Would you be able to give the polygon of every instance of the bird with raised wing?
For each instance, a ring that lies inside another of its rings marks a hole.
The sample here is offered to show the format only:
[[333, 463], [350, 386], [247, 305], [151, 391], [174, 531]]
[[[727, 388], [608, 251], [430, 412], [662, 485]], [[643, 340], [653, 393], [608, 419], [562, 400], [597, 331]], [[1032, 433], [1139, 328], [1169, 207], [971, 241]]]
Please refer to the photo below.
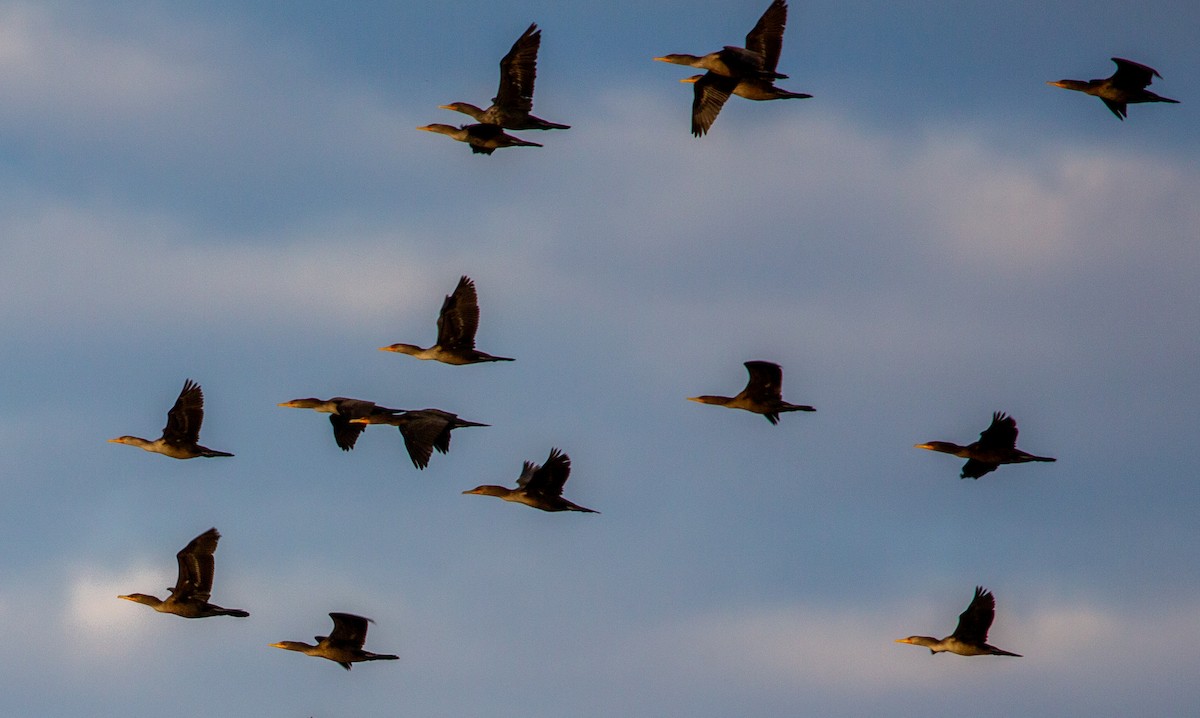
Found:
[[271, 647], [300, 652], [312, 656], [324, 658], [336, 662], [347, 670], [351, 670], [352, 663], [379, 660], [398, 660], [399, 656], [392, 654], [378, 654], [363, 650], [370, 619], [347, 613], [334, 612], [329, 614], [334, 623], [334, 627], [329, 636], [317, 636], [313, 638], [318, 642], [314, 645], [296, 641], [283, 641], [271, 644]]
[[380, 350], [405, 354], [424, 360], [433, 360], [452, 365], [460, 365], [500, 361], [513, 361], [512, 358], [494, 356], [475, 349], [475, 338], [479, 322], [479, 310], [476, 286], [469, 276], [462, 275], [452, 295], [446, 295], [437, 320], [437, 339], [433, 346], [425, 348], [410, 344], [398, 343], [379, 348]]
[[804, 405], [795, 405], [783, 400], [781, 395], [782, 377], [782, 368], [777, 364], [765, 361], [748, 361], [743, 364], [750, 375], [746, 386], [740, 393], [733, 397], [707, 395], [688, 397], [690, 401], [744, 410], [764, 415], [771, 424], [778, 424], [779, 413], [798, 411], [815, 412], [815, 407]]
[[1033, 462], [1056, 462], [1055, 458], [1036, 456], [1015, 448], [1018, 432], [1015, 419], [1001, 412], [994, 412], [991, 424], [980, 435], [979, 440], [966, 446], [961, 446], [950, 442], [934, 441], [916, 445], [914, 447], [953, 455], [967, 460], [959, 477], [977, 479], [994, 470], [1002, 464]]
[[913, 635], [895, 642], [927, 647], [935, 655], [940, 652], [949, 652], [964, 656], [995, 655], [1021, 657], [1021, 655], [997, 648], [987, 643], [988, 632], [994, 620], [995, 602], [993, 594], [978, 585], [972, 600], [968, 607], [960, 616], [956, 628], [952, 634], [941, 639], [928, 636]]
[[540, 466], [530, 461], [525, 461], [515, 489], [494, 485], [482, 485], [462, 493], [500, 497], [507, 501], [521, 503], [547, 512], [573, 511], [595, 513], [599, 512], [576, 504], [562, 497], [562, 492], [571, 470], [570, 457], [556, 448], [552, 448], [545, 464]]
[[230, 457], [234, 454], [206, 448], [198, 443], [200, 430], [204, 415], [203, 405], [204, 399], [201, 387], [191, 380], [187, 378], [175, 403], [168, 413], [167, 423], [163, 430], [161, 437], [153, 441], [138, 437], [127, 435], [108, 440], [109, 442], [134, 446], [153, 453], [157, 453], [177, 459], [190, 459], [200, 457]]
[[1160, 96], [1144, 88], [1151, 84], [1154, 77], [1163, 78], [1155, 69], [1126, 59], [1113, 57], [1112, 61], [1117, 65], [1117, 70], [1111, 77], [1086, 81], [1065, 79], [1058, 81], [1050, 81], [1046, 84], [1066, 89], [1083, 92], [1100, 98], [1113, 114], [1123, 121], [1127, 115], [1127, 104], [1159, 102], [1178, 104], [1179, 101]]
[[537, 69], [537, 57], [540, 46], [541, 32], [534, 22], [514, 43], [509, 51], [501, 60], [499, 88], [491, 106], [485, 110], [469, 103], [456, 102], [438, 107], [470, 115], [477, 122], [514, 130], [534, 130], [569, 129], [569, 125], [553, 123], [532, 115], [532, 101]]
[[228, 609], [210, 603], [215, 564], [214, 554], [221, 536], [215, 527], [196, 537], [177, 553], [178, 572], [175, 587], [169, 588], [170, 594], [164, 601], [152, 595], [137, 593], [117, 596], [119, 598], [150, 606], [159, 612], [172, 614], [186, 618], [200, 618], [216, 616], [248, 617], [248, 612], [238, 609]]

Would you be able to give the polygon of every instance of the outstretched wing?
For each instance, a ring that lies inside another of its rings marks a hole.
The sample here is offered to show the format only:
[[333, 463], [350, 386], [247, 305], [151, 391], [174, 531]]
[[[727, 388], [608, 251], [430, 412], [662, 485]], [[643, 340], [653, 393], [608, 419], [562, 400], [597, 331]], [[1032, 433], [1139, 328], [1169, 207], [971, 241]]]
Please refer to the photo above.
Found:
[[757, 402], [767, 403], [781, 401], [782, 369], [778, 364], [764, 361], [749, 361], [744, 363], [749, 375], [749, 380], [743, 392], [747, 397]]
[[527, 492], [553, 496], [561, 496], [565, 483], [569, 476], [571, 467], [569, 457], [557, 448], [552, 448], [548, 458], [544, 465], [534, 468], [531, 474], [529, 470], [532, 464], [525, 462], [526, 471], [518, 481], [518, 485], [525, 488]]
[[1111, 83], [1125, 89], [1143, 89], [1151, 84], [1153, 77], [1161, 77], [1157, 71], [1145, 65], [1121, 58], [1115, 58], [1111, 60], [1117, 65], [1118, 69], [1109, 79]]
[[537, 55], [540, 45], [540, 31], [534, 22], [514, 43], [511, 49], [500, 62], [500, 81], [497, 95], [492, 102], [504, 108], [528, 112], [532, 110], [532, 98], [535, 84]]
[[369, 619], [351, 614], [334, 612], [329, 614], [334, 623], [334, 627], [327, 639], [330, 642], [335, 642], [350, 645], [357, 649], [361, 649], [365, 642]]
[[193, 444], [198, 442], [200, 429], [203, 419], [203, 394], [200, 386], [191, 380], [187, 379], [173, 407], [169, 410], [166, 425], [163, 430], [163, 438], [170, 444], [182, 443], [187, 444]]
[[177, 581], [172, 593], [177, 597], [188, 597], [206, 602], [210, 599], [215, 564], [214, 555], [220, 536], [219, 532], [214, 527], [196, 537], [177, 553], [178, 571]]
[[707, 72], [694, 83], [694, 95], [692, 109], [691, 133], [698, 137], [706, 134], [739, 82], [737, 78], [728, 77], [711, 72]]
[[989, 427], [980, 434], [979, 442], [979, 448], [989, 450], [1001, 450], [1014, 448], [1017, 440], [1018, 432], [1015, 419], [1001, 412], [994, 412], [992, 421]]
[[446, 349], [474, 349], [479, 319], [479, 312], [476, 288], [472, 280], [464, 274], [453, 293], [445, 298], [437, 323], [438, 331], [437, 344]]
[[993, 595], [982, 587], [976, 586], [974, 597], [967, 609], [960, 615], [958, 624], [952, 635], [964, 643], [979, 644], [987, 643], [987, 635], [994, 618], [995, 601]]
[[783, 36], [787, 17], [787, 5], [786, 0], [774, 0], [761, 17], [755, 26], [746, 37], [746, 49], [760, 54], [763, 59], [762, 70], [768, 73], [774, 73], [781, 53]]

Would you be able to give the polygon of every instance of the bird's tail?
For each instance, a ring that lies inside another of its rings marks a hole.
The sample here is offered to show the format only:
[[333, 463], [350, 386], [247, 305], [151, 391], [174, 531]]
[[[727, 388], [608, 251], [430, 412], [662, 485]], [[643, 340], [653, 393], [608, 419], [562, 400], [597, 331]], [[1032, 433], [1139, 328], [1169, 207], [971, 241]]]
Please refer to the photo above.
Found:
[[225, 616], [242, 617], [248, 617], [250, 614], [246, 611], [239, 609], [222, 609], [217, 615]]
[[205, 448], [201, 447], [203, 448], [203, 452], [201, 455], [205, 457], [233, 457], [234, 454], [226, 452]]

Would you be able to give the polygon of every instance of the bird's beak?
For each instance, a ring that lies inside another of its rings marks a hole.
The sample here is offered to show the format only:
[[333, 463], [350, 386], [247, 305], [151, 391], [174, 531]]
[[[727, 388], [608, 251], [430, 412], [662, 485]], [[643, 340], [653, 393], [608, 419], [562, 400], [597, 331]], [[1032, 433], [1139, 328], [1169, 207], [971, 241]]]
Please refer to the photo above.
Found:
[[439, 104], [438, 109], [450, 110], [453, 110], [454, 108], [448, 105], [440, 105]]
[[687, 400], [691, 401], [700, 402], [700, 401], [699, 397], [688, 397]]
[[420, 126], [415, 129], [427, 131], [432, 131], [432, 130], [431, 126]]
[[911, 640], [907, 638], [904, 638], [900, 639], [896, 639], [895, 642], [899, 643], [908, 644], [912, 644]]
[[291, 401], [277, 404], [278, 407], [283, 407], [292, 408], [293, 405]]
[[925, 444], [920, 444], [914, 445], [914, 448], [930, 450], [932, 450], [932, 446], [927, 443], [923, 443]]
[[695, 75], [687, 78], [680, 79], [679, 82], [684, 83], [696, 83], [703, 76], [699, 75]]
[[120, 438], [115, 438], [107, 440], [107, 443], [116, 443], [120, 444], [125, 442]]

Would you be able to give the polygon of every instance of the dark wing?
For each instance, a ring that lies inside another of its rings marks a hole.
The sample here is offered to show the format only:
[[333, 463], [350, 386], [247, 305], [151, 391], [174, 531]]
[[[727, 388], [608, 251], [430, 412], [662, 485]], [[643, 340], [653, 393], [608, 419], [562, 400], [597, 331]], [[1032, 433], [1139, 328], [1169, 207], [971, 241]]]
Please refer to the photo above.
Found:
[[743, 392], [748, 398], [760, 403], [781, 402], [782, 368], [777, 364], [764, 361], [749, 361], [744, 364], [749, 373], [749, 380]]
[[423, 411], [408, 412], [402, 416], [404, 420], [397, 424], [399, 430], [404, 440], [406, 448], [415, 467], [419, 469], [427, 468], [434, 447], [445, 454], [449, 448], [450, 420], [436, 413]]
[[976, 586], [974, 597], [967, 609], [960, 615], [958, 624], [952, 635], [964, 643], [975, 644], [984, 644], [987, 640], [987, 635], [994, 618], [995, 601], [993, 595], [982, 587]]
[[970, 459], [964, 464], [959, 478], [968, 478], [977, 479], [990, 472], [998, 468], [999, 464], [980, 461], [976, 459]]
[[981, 433], [978, 443], [980, 449], [994, 450], [1014, 449], [1017, 440], [1018, 432], [1015, 419], [1001, 412], [994, 412], [992, 421], [989, 427]]
[[177, 554], [178, 568], [177, 581], [172, 593], [177, 597], [189, 597], [205, 602], [210, 598], [214, 571], [214, 554], [221, 534], [214, 527], [195, 538]]
[[329, 418], [337, 445], [344, 451], [352, 450], [358, 438], [368, 425], [350, 423], [350, 416], [337, 413], [332, 413]]
[[1141, 90], [1151, 84], [1153, 76], [1161, 77], [1157, 71], [1147, 66], [1121, 58], [1112, 58], [1118, 69], [1109, 79], [1110, 83], [1122, 89], [1128, 89]]
[[526, 488], [535, 474], [541, 467], [533, 462], [525, 461], [523, 464], [523, 470], [516, 483], [518, 488]]
[[780, 55], [787, 16], [787, 5], [786, 0], [774, 0], [761, 17], [755, 26], [746, 37], [746, 49], [760, 54], [763, 59], [763, 70], [771, 74], [775, 71]]
[[1120, 119], [1124, 120], [1127, 116], [1127, 104], [1124, 102], [1116, 101], [1101, 97], [1101, 99], [1108, 108], [1112, 112]]
[[203, 419], [203, 394], [200, 386], [191, 380], [187, 379], [174, 405], [168, 412], [167, 423], [163, 430], [163, 437], [169, 444], [194, 444], [198, 442], [200, 429]]
[[[552, 448], [545, 464], [536, 468], [528, 478], [523, 474], [524, 484], [519, 480], [518, 485], [525, 488], [527, 492], [555, 496], [561, 496], [565, 483], [568, 479], [571, 467], [569, 457], [557, 448]], [[526, 472], [530, 465], [526, 461]]]
[[691, 133], [698, 137], [706, 134], [738, 83], [739, 79], [727, 77], [712, 72], [708, 72], [694, 83], [694, 96], [692, 108]]
[[528, 112], [532, 110], [532, 98], [535, 84], [537, 55], [540, 45], [540, 32], [534, 22], [514, 43], [511, 49], [500, 62], [500, 81], [497, 96], [493, 98], [493, 103], [503, 108]]
[[475, 336], [478, 327], [479, 313], [477, 294], [473, 281], [464, 275], [451, 295], [446, 295], [437, 323], [438, 331], [437, 344], [443, 348], [452, 349], [473, 349], [475, 345]]
[[348, 644], [360, 650], [365, 642], [369, 619], [351, 614], [334, 612], [329, 614], [335, 626], [328, 637], [328, 641]]

